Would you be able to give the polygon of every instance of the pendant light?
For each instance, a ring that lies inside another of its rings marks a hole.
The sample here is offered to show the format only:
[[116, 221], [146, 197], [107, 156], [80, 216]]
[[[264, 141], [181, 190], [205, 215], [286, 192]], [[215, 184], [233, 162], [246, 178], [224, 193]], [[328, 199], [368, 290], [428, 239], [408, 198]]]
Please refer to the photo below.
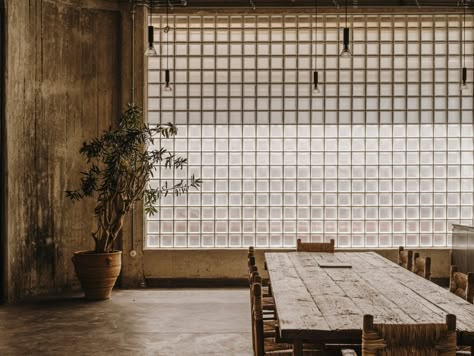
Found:
[[319, 81], [317, 68], [317, 42], [318, 22], [318, 17], [317, 0], [315, 0], [314, 4], [315, 10], [315, 53], [314, 62], [313, 83], [313, 94], [316, 95], [320, 95], [321, 91], [319, 87]]
[[156, 50], [154, 46], [154, 27], [152, 24], [153, 3], [153, 0], [151, 0], [150, 3], [149, 19], [148, 32], [148, 46], [145, 52], [145, 56], [151, 57], [152, 56], [157, 56], [157, 54]]
[[170, 29], [169, 24], [169, 0], [167, 1], [166, 12], [166, 25], [163, 30], [166, 35], [166, 59], [165, 80], [165, 84], [163, 88], [163, 90], [167, 92], [171, 92], [173, 90], [170, 81], [169, 59], [169, 39], [168, 37]]
[[461, 76], [461, 84], [460, 89], [461, 91], [465, 91], [469, 90], [469, 86], [467, 83], [467, 70], [465, 58], [466, 57], [465, 38], [466, 40], [465, 31], [465, 25], [466, 9], [466, 5], [464, 0], [462, 4], [464, 8], [463, 11], [463, 25], [462, 36], [461, 53], [463, 64]]
[[340, 56], [344, 58], [351, 57], [351, 52], [349, 48], [349, 37], [348, 18], [347, 12], [348, 10], [347, 0], [345, 2], [345, 26], [343, 30], [343, 49], [340, 55]]

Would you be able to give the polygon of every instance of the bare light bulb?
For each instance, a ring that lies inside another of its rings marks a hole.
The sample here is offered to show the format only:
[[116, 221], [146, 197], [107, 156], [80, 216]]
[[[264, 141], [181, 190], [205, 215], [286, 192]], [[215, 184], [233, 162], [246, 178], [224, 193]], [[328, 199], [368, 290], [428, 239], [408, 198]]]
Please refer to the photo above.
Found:
[[156, 56], [158, 55], [154, 46], [154, 28], [151, 24], [149, 27], [148, 25], [148, 47], [145, 52], [145, 56], [149, 57]]
[[173, 90], [171, 85], [170, 82], [170, 73], [169, 69], [166, 69], [165, 72], [165, 84], [163, 88], [163, 90], [167, 92], [171, 92]]
[[462, 69], [462, 79], [460, 89], [462, 91], [468, 91], [470, 88], [467, 82], [467, 69], [468, 68], [464, 67]]
[[352, 54], [349, 48], [349, 28], [345, 27], [343, 30], [343, 49], [340, 55], [341, 57], [346, 58], [351, 57]]
[[155, 49], [153, 44], [149, 44], [149, 45], [146, 51], [145, 52], [145, 56], [150, 57], [158, 56], [157, 55], [156, 49]]
[[318, 77], [318, 73], [319, 72], [315, 71], [313, 73], [313, 94], [317, 95], [321, 94], [321, 91], [319, 87]]

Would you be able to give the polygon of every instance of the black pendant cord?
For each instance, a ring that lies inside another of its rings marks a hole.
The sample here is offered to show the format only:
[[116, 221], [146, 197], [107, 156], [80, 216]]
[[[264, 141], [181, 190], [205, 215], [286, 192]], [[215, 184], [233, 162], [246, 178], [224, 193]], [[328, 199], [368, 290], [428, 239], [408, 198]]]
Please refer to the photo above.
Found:
[[465, 32], [466, 14], [466, 7], [465, 0], [463, 0], [462, 5], [463, 3], [463, 34], [462, 32], [463, 40], [462, 44], [463, 60], [463, 67], [466, 67], [466, 63], [465, 59], [466, 55], [466, 48], [465, 43], [466, 39]]
[[348, 7], [347, 0], [345, 2], [345, 26], [347, 29], [348, 25], [347, 19], [348, 17]]
[[168, 71], [169, 67], [169, 36], [168, 38], [170, 28], [169, 27], [169, 21], [168, 17], [169, 11], [169, 0], [167, 1], [166, 12], [166, 49], [167, 53], [166, 64], [166, 68]]
[[317, 56], [318, 52], [317, 50], [318, 40], [317, 42], [318, 36], [318, 5], [317, 0], [314, 0], [315, 27], [314, 46], [315, 46], [314, 53], [314, 61], [313, 76], [312, 81], [313, 79], [313, 92], [316, 96], [320, 94], [319, 85], [318, 73], [317, 60]]
[[314, 70], [317, 71], [317, 56], [318, 52], [317, 52], [318, 26], [318, 5], [317, 0], [314, 1], [315, 7], [315, 57]]
[[154, 35], [153, 20], [153, 0], [151, 0], [150, 3], [149, 21], [148, 32], [149, 45], [150, 47], [153, 46], [154, 39]]
[[[148, 14], [149, 18], [148, 29], [148, 46], [146, 51], [145, 52], [145, 56], [149, 56], [148, 57], [157, 55], [156, 50], [154, 46], [154, 33], [153, 18], [153, 14], [154, 0], [150, 0], [148, 3], [148, 7], [149, 11]], [[134, 9], [133, 12], [134, 14]]]
[[462, 59], [463, 65], [462, 63], [461, 82], [461, 90], [464, 90], [468, 88], [467, 81], [467, 77], [466, 56], [466, 48], [465, 44], [466, 40], [465, 30], [466, 24], [466, 4], [465, 0], [462, 1], [463, 11], [463, 27], [461, 33], [461, 53]]

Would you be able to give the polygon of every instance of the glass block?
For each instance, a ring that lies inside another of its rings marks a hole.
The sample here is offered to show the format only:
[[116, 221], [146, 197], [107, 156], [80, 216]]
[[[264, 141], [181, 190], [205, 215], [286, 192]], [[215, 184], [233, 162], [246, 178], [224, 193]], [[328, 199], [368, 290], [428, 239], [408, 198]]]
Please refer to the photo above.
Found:
[[393, 239], [391, 234], [381, 234], [379, 237], [379, 247], [392, 247], [393, 245]]
[[280, 234], [271, 234], [270, 237], [270, 247], [283, 247], [283, 236]]
[[284, 234], [283, 237], [283, 247], [290, 247], [294, 248], [296, 245], [296, 235], [294, 234]]
[[433, 245], [436, 246], [448, 246], [452, 243], [449, 241], [448, 240], [446, 234], [434, 234], [433, 237]]
[[406, 246], [418, 246], [419, 244], [419, 235], [417, 234], [407, 234], [406, 237]]
[[434, 221], [434, 226], [433, 228], [435, 233], [445, 233], [447, 230], [447, 224], [445, 220], [445, 214], [441, 214], [439, 217], [439, 219]]
[[420, 246], [431, 246], [433, 245], [433, 241], [432, 236], [431, 234], [420, 234]]
[[160, 228], [159, 232], [160, 231], [162, 233], [172, 233], [173, 231], [173, 222], [169, 221], [162, 221], [159, 226]]
[[378, 235], [371, 235], [367, 234], [365, 237], [366, 247], [378, 247], [379, 244]]

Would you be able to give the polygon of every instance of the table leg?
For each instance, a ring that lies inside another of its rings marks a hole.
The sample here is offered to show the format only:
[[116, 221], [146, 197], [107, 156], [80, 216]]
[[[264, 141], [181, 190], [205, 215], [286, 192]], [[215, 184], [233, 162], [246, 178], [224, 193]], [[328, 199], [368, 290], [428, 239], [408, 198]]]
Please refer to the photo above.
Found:
[[303, 356], [303, 344], [301, 340], [295, 340], [293, 346], [293, 355], [296, 356]]

